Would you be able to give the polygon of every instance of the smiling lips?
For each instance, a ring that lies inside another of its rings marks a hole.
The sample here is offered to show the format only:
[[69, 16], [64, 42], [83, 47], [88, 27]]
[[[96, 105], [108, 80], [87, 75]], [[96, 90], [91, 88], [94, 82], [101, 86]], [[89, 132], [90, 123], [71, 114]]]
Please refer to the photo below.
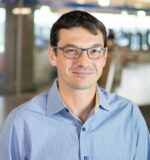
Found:
[[90, 69], [90, 70], [85, 69], [87, 70], [83, 69], [85, 70], [81, 69], [79, 70], [73, 70], [72, 73], [79, 77], [81, 77], [85, 78], [95, 73], [94, 71]]

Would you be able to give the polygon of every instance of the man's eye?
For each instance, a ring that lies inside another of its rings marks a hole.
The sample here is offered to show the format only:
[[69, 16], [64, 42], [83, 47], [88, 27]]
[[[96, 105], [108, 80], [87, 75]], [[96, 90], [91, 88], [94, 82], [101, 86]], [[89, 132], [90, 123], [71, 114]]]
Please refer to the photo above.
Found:
[[91, 49], [90, 52], [92, 54], [101, 53], [102, 50], [100, 49]]
[[72, 48], [67, 48], [69, 49], [65, 49], [65, 53], [76, 53], [76, 49]]

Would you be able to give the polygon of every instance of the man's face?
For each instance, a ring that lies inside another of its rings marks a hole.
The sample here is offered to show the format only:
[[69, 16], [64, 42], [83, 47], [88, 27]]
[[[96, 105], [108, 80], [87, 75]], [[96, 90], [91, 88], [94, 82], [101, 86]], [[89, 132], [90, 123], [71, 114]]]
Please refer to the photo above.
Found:
[[[63, 52], [63, 51], [58, 49], [57, 52], [57, 57], [55, 54], [54, 50], [50, 46], [49, 51], [49, 55], [50, 61], [52, 66], [56, 66], [57, 67], [58, 75], [58, 84], [61, 86], [65, 86], [76, 90], [91, 89], [89, 88], [94, 87], [97, 85], [97, 81], [101, 75], [102, 73], [103, 68], [105, 64], [107, 55], [106, 51], [105, 50], [105, 55], [100, 59], [90, 59], [88, 56], [86, 51], [83, 51], [81, 55], [78, 59], [68, 59], [64, 57]], [[100, 33], [99, 31], [97, 35], [94, 35], [84, 28], [74, 27], [75, 28], [67, 29], [61, 29], [59, 32], [59, 40], [57, 46], [60, 47], [68, 46], [72, 45], [81, 48], [89, 48], [95, 46], [104, 46], [104, 42], [103, 37], [101, 31]]]

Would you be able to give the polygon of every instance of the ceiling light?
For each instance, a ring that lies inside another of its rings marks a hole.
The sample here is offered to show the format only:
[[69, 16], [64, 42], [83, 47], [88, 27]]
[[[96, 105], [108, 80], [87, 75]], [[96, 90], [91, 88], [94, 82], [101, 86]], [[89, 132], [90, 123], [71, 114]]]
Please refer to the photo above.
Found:
[[85, 2], [85, 0], [77, 0], [77, 3], [82, 4], [86, 3]]
[[148, 0], [137, 0], [145, 3], [150, 3], [150, 1]]
[[105, 7], [110, 5], [110, 0], [98, 0], [98, 4], [101, 6]]
[[17, 15], [21, 14], [19, 15], [27, 15], [32, 13], [32, 12], [31, 8], [25, 7], [21, 8], [14, 8], [12, 11], [13, 14]]
[[49, 13], [51, 10], [49, 6], [41, 6], [40, 11], [45, 13]]

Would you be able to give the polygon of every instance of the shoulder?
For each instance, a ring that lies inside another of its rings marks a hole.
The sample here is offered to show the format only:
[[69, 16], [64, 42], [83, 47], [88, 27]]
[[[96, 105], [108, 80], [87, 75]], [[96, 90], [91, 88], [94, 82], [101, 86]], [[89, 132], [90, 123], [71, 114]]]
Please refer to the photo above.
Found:
[[110, 110], [110, 116], [115, 118], [116, 120], [117, 118], [117, 122], [123, 123], [130, 124], [136, 132], [137, 133], [143, 131], [141, 132], [145, 132], [145, 134], [148, 134], [148, 128], [145, 120], [138, 105], [133, 102], [130, 100], [121, 96], [116, 94], [117, 93], [110, 93], [101, 88], [99, 88], [99, 92], [105, 97], [108, 103]]
[[103, 95], [106, 99], [108, 103], [111, 110], [111, 111], [125, 114], [131, 117], [135, 117], [133, 118], [137, 120], [139, 119], [142, 119], [143, 122], [143, 117], [139, 108], [137, 104], [136, 104], [130, 100], [115, 93], [110, 93], [103, 89], [104, 88], [99, 88], [99, 90], [100, 94], [104, 94]]
[[15, 109], [17, 110], [12, 111], [15, 113], [20, 112], [20, 113], [24, 111], [37, 112], [42, 113], [46, 110], [45, 109], [47, 102], [48, 90], [45, 91], [34, 97], [30, 100], [22, 104]]
[[15, 125], [13, 124], [19, 125], [19, 123], [20, 123], [26, 119], [32, 118], [34, 114], [40, 115], [38, 114], [43, 115], [47, 114], [46, 113], [47, 99], [48, 94], [48, 90], [45, 91], [38, 95], [34, 97], [30, 100], [22, 104], [11, 111], [8, 115], [3, 125], [3, 127], [6, 126]]
[[119, 107], [130, 106], [135, 106], [133, 105], [137, 106], [135, 103], [130, 100], [115, 93], [112, 93], [108, 92], [104, 89], [99, 87], [99, 95], [100, 93], [102, 97], [103, 95], [107, 101], [108, 101], [109, 105], [113, 105], [114, 107], [114, 105]]

